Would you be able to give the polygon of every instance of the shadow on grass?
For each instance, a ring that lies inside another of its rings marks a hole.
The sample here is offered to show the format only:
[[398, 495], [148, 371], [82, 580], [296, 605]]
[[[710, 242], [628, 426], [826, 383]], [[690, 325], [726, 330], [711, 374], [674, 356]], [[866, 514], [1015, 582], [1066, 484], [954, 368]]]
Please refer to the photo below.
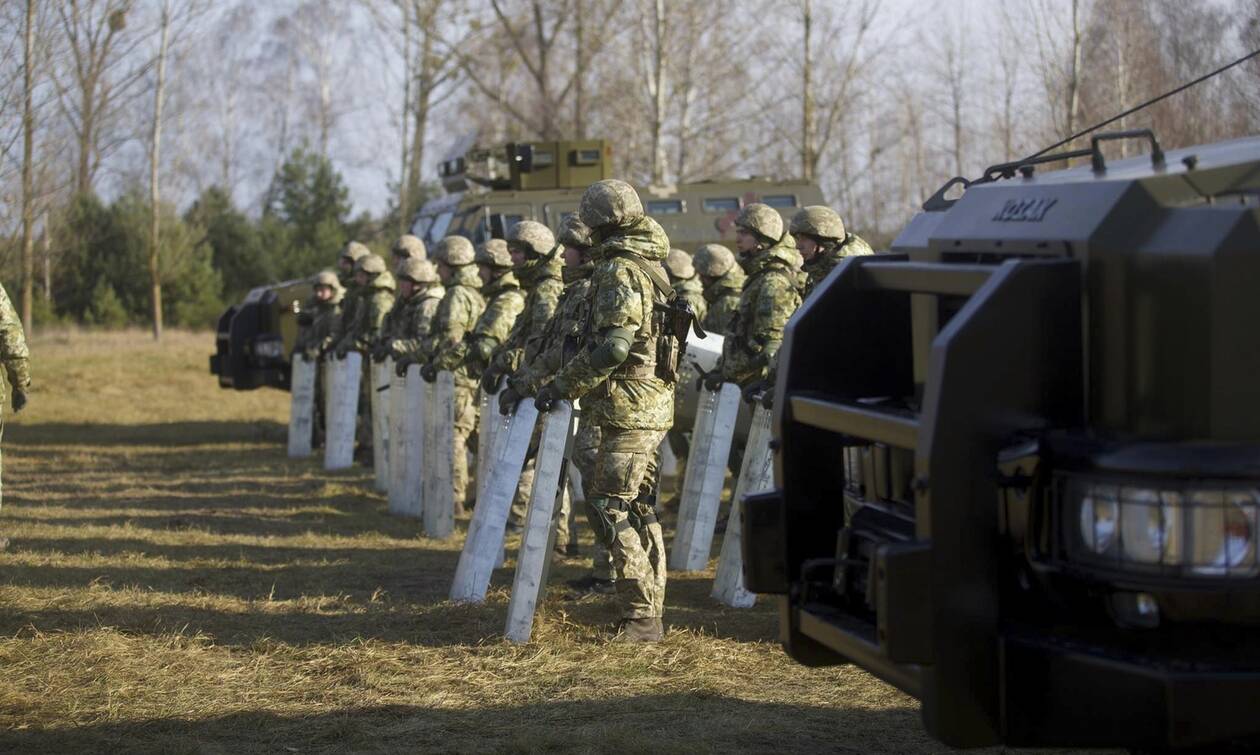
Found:
[[188, 446], [219, 443], [281, 441], [287, 439], [287, 426], [275, 421], [183, 421], [167, 423], [134, 424], [58, 423], [11, 423], [5, 430], [4, 445], [21, 447], [54, 445], [101, 446], [135, 445]]
[[691, 753], [743, 751], [876, 752], [946, 752], [925, 738], [914, 708], [871, 709], [851, 708], [842, 709], [748, 701], [716, 695], [663, 694], [592, 701], [558, 701], [460, 710], [401, 705], [348, 708], [299, 716], [250, 711], [202, 720], [167, 718], [93, 724], [75, 727], [0, 732], [0, 749], [31, 752], [109, 751], [148, 752], [402, 752], [429, 751], [458, 752], [614, 751]]

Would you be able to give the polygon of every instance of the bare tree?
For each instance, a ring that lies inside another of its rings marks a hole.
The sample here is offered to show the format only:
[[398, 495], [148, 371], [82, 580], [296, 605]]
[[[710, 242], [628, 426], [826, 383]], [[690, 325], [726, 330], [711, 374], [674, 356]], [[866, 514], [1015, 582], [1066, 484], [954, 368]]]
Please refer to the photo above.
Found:
[[163, 0], [160, 13], [160, 39], [156, 62], [157, 77], [154, 92], [154, 106], [150, 145], [150, 229], [148, 261], [151, 286], [153, 329], [154, 340], [160, 340], [162, 333], [162, 308], [160, 260], [160, 185], [159, 178], [162, 119], [166, 82], [167, 57], [170, 33], [171, 9], [169, 0]]
[[32, 328], [34, 233], [33, 167], [34, 163], [34, 132], [35, 128], [33, 99], [35, 82], [33, 69], [35, 48], [35, 0], [26, 0], [25, 29], [23, 52], [23, 123], [22, 200], [22, 238], [21, 257], [22, 263], [21, 318], [28, 334]]

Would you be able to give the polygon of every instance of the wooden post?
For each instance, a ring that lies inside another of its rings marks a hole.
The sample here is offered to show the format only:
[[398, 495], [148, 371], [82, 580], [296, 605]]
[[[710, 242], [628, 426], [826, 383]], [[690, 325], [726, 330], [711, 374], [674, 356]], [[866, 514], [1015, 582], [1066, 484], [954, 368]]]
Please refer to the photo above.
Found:
[[689, 457], [678, 526], [669, 559], [670, 569], [680, 571], [700, 571], [706, 568], [711, 550], [718, 509], [722, 494], [726, 468], [740, 403], [740, 391], [736, 385], [725, 382], [717, 393], [705, 392], [696, 420]]
[[744, 588], [741, 542], [742, 532], [741, 502], [745, 496], [770, 489], [773, 485], [772, 455], [769, 447], [772, 413], [759, 405], [755, 411], [739, 477], [732, 501], [732, 507], [721, 549], [712, 594], [713, 598], [730, 607], [747, 608], [755, 604], [757, 596]]
[[353, 464], [357, 411], [359, 402], [362, 358], [360, 353], [351, 351], [342, 359], [327, 359], [326, 408], [325, 469], [330, 471], [350, 468]]
[[292, 360], [291, 377], [291, 406], [288, 439], [288, 457], [293, 458], [304, 458], [312, 455], [312, 436], [314, 417], [316, 372], [319, 364], [296, 352]]

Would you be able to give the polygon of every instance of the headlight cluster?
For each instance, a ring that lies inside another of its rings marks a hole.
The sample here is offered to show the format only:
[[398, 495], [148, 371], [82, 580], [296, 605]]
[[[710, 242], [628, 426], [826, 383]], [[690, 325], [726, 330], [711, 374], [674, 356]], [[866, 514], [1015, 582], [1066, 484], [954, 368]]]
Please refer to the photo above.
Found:
[[1158, 487], [1098, 478], [1070, 477], [1062, 478], [1064, 535], [1070, 560], [1110, 564], [1121, 569], [1154, 571], [1192, 577], [1245, 577], [1260, 574], [1260, 564], [1257, 560], [1257, 507], [1260, 502], [1260, 488], [1222, 482], [1187, 482], [1183, 485]]
[[283, 357], [284, 345], [283, 341], [278, 339], [260, 339], [254, 341], [253, 348], [254, 354], [260, 358], [275, 359], [279, 359]]

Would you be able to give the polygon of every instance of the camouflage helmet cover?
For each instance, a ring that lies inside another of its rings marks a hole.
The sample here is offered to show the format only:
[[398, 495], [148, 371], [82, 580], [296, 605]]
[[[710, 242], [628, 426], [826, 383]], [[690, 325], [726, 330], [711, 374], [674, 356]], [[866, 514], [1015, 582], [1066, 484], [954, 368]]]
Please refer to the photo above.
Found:
[[373, 253], [367, 255], [359, 258], [355, 264], [355, 272], [363, 272], [373, 276], [386, 272], [387, 266], [383, 258]]
[[419, 238], [410, 234], [406, 234], [399, 237], [394, 243], [391, 248], [391, 254], [397, 257], [425, 259], [427, 251], [424, 242]]
[[593, 230], [635, 219], [644, 215], [643, 205], [636, 191], [628, 183], [615, 179], [604, 179], [589, 186], [583, 194], [579, 207], [579, 217], [584, 224]]
[[466, 237], [454, 235], [443, 238], [438, 244], [434, 255], [437, 260], [450, 266], [455, 267], [471, 264], [475, 261], [476, 254], [472, 243]]
[[692, 278], [697, 274], [693, 264], [692, 256], [683, 250], [674, 248], [670, 250], [665, 261], [665, 266], [670, 276], [675, 279], [684, 280]]
[[559, 227], [557, 235], [557, 241], [565, 246], [581, 250], [588, 249], [593, 245], [589, 229], [574, 212], [565, 216]]
[[437, 282], [438, 276], [434, 264], [428, 260], [415, 258], [410, 258], [403, 261], [398, 267], [398, 279], [407, 280], [421, 284]]
[[843, 240], [846, 235], [846, 230], [843, 222], [839, 214], [829, 207], [818, 205], [804, 207], [794, 216], [790, 224], [790, 233], [795, 234], [802, 234], [828, 240]]
[[325, 270], [318, 273], [313, 279], [311, 284], [315, 287], [328, 287], [335, 291], [342, 288], [340, 280], [335, 272], [329, 270]]
[[509, 268], [513, 266], [507, 243], [503, 240], [492, 238], [487, 241], [476, 250], [475, 261], [479, 264], [483, 264], [493, 268]]
[[507, 242], [525, 247], [535, 255], [544, 256], [553, 250], [556, 244], [554, 234], [546, 225], [533, 220], [523, 220], [514, 225], [508, 234]]
[[339, 256], [341, 259], [347, 259], [353, 263], [366, 256], [372, 252], [364, 245], [356, 241], [350, 241], [345, 244]]
[[693, 264], [700, 274], [712, 278], [724, 276], [736, 266], [736, 260], [732, 251], [723, 245], [715, 244], [704, 244], [697, 249], [693, 259]]
[[763, 203], [753, 203], [744, 207], [737, 216], [734, 222], [736, 226], [753, 233], [771, 242], [778, 242], [783, 237], [783, 220], [779, 212]]

